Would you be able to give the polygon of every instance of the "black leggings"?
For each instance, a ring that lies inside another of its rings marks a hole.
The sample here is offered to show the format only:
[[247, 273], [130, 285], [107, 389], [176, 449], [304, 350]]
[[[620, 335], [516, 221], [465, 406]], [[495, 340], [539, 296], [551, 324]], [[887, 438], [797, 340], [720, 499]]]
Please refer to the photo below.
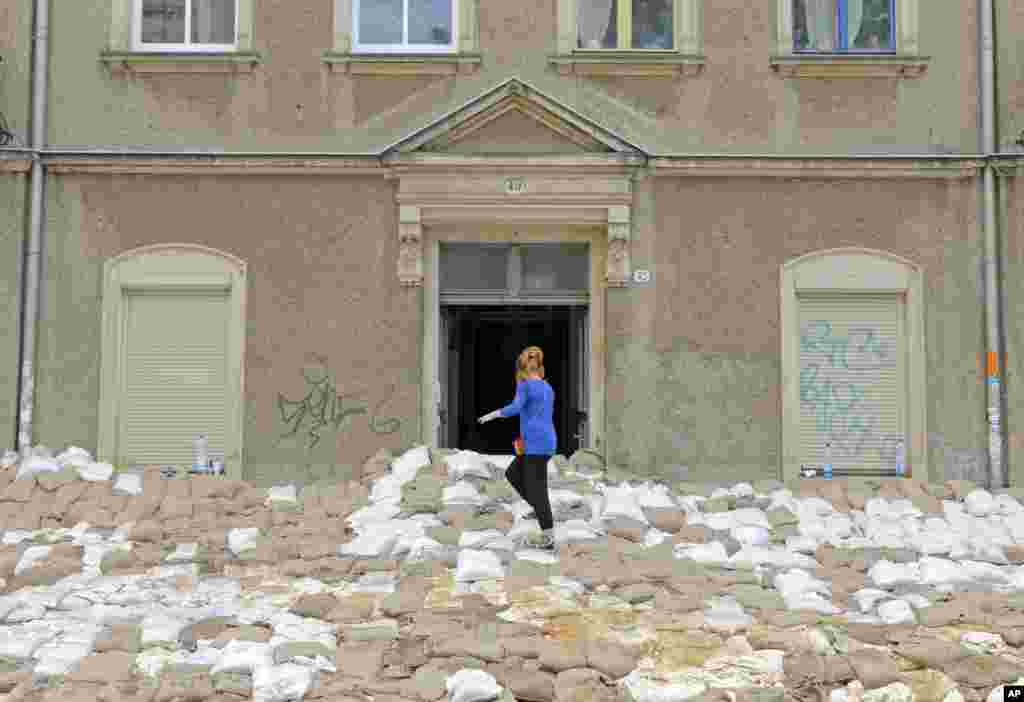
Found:
[[506, 477], [519, 494], [533, 509], [537, 517], [542, 530], [547, 530], [553, 528], [553, 518], [550, 503], [547, 480], [547, 463], [551, 457], [547, 455], [518, 455], [506, 471]]

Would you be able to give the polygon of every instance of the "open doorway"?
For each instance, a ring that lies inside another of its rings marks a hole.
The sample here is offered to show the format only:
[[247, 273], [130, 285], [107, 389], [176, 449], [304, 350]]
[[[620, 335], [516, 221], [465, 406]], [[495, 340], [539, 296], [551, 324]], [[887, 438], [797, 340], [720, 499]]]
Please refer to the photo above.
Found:
[[588, 394], [587, 310], [585, 306], [532, 304], [528, 305], [442, 305], [441, 310], [442, 353], [441, 366], [441, 407], [440, 446], [494, 454], [510, 454], [519, 429], [518, 417], [479, 425], [476, 420], [481, 415], [509, 404], [514, 399], [516, 362], [519, 353], [527, 346], [536, 345], [544, 351], [546, 378], [555, 392], [554, 421], [557, 438], [557, 452], [567, 456], [586, 445]]

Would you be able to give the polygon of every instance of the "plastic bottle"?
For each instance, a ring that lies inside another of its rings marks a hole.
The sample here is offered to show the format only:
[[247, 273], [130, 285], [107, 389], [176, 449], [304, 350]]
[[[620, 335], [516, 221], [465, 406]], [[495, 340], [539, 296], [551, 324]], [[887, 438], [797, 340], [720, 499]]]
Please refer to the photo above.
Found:
[[897, 443], [897, 459], [896, 471], [898, 476], [904, 476], [906, 469], [906, 460], [904, 440], [900, 438]]
[[193, 472], [207, 472], [209, 468], [208, 447], [207, 438], [205, 434], [199, 434], [194, 441], [194, 459]]
[[825, 441], [825, 462], [823, 467], [825, 479], [831, 480], [833, 476], [832, 456], [831, 449], [831, 441]]

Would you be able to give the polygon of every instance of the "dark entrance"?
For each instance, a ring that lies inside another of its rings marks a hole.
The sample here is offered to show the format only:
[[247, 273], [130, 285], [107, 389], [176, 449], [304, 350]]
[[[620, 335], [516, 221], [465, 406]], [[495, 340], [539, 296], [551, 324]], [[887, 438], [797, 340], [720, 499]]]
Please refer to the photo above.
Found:
[[555, 392], [554, 421], [557, 438], [557, 452], [567, 456], [580, 447], [585, 428], [585, 353], [580, 332], [585, 329], [586, 310], [579, 307], [532, 304], [519, 306], [463, 305], [442, 307], [442, 328], [447, 351], [442, 433], [443, 446], [492, 454], [510, 454], [519, 426], [518, 418], [499, 419], [484, 425], [477, 424], [478, 416], [510, 404], [514, 398], [516, 362], [519, 353], [527, 346], [536, 345], [544, 351], [546, 378]]

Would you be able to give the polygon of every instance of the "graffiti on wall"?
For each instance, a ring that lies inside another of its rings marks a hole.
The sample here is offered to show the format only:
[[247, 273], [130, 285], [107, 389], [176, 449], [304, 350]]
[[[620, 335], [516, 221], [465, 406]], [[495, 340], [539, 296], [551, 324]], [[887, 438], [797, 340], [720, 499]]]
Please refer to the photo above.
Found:
[[290, 400], [281, 394], [277, 394], [277, 405], [282, 423], [286, 424], [287, 430], [280, 438], [284, 439], [297, 436], [302, 432], [307, 441], [306, 449], [310, 451], [319, 444], [324, 432], [337, 431], [351, 418], [362, 415], [368, 415], [368, 424], [371, 431], [379, 435], [395, 434], [401, 427], [401, 420], [394, 417], [385, 417], [380, 414], [382, 407], [393, 398], [395, 386], [391, 386], [384, 399], [371, 407], [364, 398], [366, 391], [362, 390], [340, 393], [328, 368], [325, 359], [320, 356], [320, 368], [304, 369], [302, 373], [306, 386], [306, 395], [300, 400]]
[[850, 459], [864, 457], [867, 450], [875, 448], [884, 463], [895, 462], [901, 434], [885, 433], [880, 429], [877, 408], [869, 401], [870, 391], [882, 373], [896, 369], [896, 354], [891, 342], [886, 342], [875, 327], [858, 327], [849, 329], [846, 334], [836, 333], [831, 322], [819, 320], [807, 323], [801, 330], [800, 349], [802, 357], [812, 356], [814, 360], [800, 366], [800, 394], [802, 411], [813, 415], [817, 432], [831, 443], [834, 457]]

